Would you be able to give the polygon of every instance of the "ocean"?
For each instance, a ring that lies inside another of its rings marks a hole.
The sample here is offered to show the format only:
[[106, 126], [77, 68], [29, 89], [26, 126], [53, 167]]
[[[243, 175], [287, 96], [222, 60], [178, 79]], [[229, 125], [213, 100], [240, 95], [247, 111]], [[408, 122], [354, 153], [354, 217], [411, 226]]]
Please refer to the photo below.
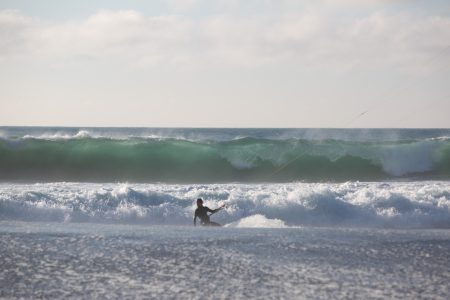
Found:
[[450, 129], [416, 130], [406, 129], [175, 129], [131, 128], [48, 128], [26, 127], [0, 127], [0, 179], [4, 181], [41, 181], [49, 182], [62, 181], [107, 182], [125, 181], [149, 183], [204, 183], [255, 182], [291, 182], [295, 181], [322, 182], [399, 180], [450, 179]]
[[[118, 128], [7, 127], [0, 128], [0, 298], [145, 298], [166, 299], [318, 298], [426, 298], [447, 299], [450, 288], [450, 129], [312, 129]], [[226, 207], [210, 218], [224, 226], [220, 228], [192, 227], [195, 200], [200, 196], [209, 208]]]

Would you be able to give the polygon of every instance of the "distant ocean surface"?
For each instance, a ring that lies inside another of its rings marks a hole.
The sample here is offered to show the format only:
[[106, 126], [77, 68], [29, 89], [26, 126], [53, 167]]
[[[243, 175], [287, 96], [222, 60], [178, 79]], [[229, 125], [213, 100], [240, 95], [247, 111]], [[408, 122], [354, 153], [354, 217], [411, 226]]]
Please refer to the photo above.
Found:
[[278, 227], [311, 225], [316, 226], [358, 226], [392, 228], [450, 228], [450, 129], [216, 129], [104, 128], [0, 127], [0, 218], [10, 220], [70, 222], [94, 222], [169, 225], [191, 225], [195, 199], [202, 196], [210, 207], [227, 203], [227, 209], [216, 216], [216, 220], [229, 226]]

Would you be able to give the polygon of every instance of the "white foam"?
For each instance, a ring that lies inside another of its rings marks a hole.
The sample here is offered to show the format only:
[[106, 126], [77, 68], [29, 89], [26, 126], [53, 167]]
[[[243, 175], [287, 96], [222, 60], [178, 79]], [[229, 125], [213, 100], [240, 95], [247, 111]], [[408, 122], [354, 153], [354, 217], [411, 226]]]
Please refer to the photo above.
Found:
[[91, 136], [89, 132], [85, 130], [80, 130], [78, 133], [73, 136], [73, 138], [90, 138]]
[[269, 219], [264, 216], [260, 214], [256, 214], [258, 215], [254, 215], [240, 219], [240, 220], [232, 223], [226, 224], [225, 227], [251, 228], [283, 228], [287, 227], [282, 220], [276, 219]]
[[63, 133], [59, 132], [50, 134], [46, 133], [45, 133], [38, 135], [25, 135], [21, 138], [26, 139], [33, 139], [52, 140], [62, 140], [77, 139], [90, 138], [94, 138], [94, 137], [98, 138], [98, 136], [94, 136], [86, 130], [81, 130], [74, 134]]
[[196, 199], [200, 197], [205, 200], [205, 205], [213, 209], [225, 203], [228, 208], [211, 216], [212, 221], [236, 227], [328, 226], [400, 227], [405, 228], [450, 228], [450, 182], [444, 181], [420, 182], [384, 182], [362, 183], [358, 182], [334, 183], [245, 184], [170, 185], [164, 184], [102, 184], [84, 183], [0, 184], [0, 219], [31, 220], [67, 222], [106, 222], [191, 225]]
[[[77, 133], [73, 134], [65, 132], [47, 133], [43, 133], [38, 135], [34, 135], [28, 134], [23, 136], [22, 139], [26, 139], [47, 140], [51, 141], [58, 140], [83, 139], [87, 138], [96, 139], [107, 139], [123, 141], [124, 140], [134, 139], [155, 140], [159, 141], [171, 139], [175, 140], [196, 142], [196, 139], [188, 139], [181, 136], [167, 136], [154, 134], [140, 135], [112, 134], [114, 135], [102, 134], [102, 132], [91, 132], [87, 130], [79, 130]], [[0, 131], [0, 138], [7, 138], [7, 136], [2, 136]]]

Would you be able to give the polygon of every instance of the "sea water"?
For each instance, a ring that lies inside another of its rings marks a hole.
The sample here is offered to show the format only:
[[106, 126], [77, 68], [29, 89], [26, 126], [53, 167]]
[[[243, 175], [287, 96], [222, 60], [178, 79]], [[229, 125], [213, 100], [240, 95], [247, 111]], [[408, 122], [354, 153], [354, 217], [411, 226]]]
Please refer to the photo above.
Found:
[[[11, 298], [192, 298], [381, 298], [446, 298], [450, 290], [450, 129], [417, 130], [407, 129], [211, 129], [0, 127], [0, 297]], [[225, 209], [211, 217], [225, 226], [221, 228], [192, 227], [195, 201], [199, 196], [210, 209], [226, 204]]]

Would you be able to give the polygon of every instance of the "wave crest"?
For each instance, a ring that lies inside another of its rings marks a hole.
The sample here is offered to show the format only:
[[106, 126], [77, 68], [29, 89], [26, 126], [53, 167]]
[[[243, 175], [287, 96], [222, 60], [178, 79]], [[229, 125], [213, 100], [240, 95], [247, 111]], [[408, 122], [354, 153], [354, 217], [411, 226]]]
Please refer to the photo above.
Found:
[[0, 140], [0, 180], [79, 181], [103, 181], [176, 182], [225, 182], [242, 181], [246, 182], [265, 181], [283, 182], [297, 180], [316, 181], [377, 180], [396, 177], [409, 176], [426, 179], [435, 178], [450, 179], [450, 142], [446, 140], [429, 140], [402, 142], [381, 142], [373, 143], [361, 142], [289, 140], [271, 140], [247, 138], [225, 142], [196, 142], [172, 139], [136, 139], [116, 140], [86, 137], [89, 133], [79, 132], [77, 139], [47, 140], [24, 139], [20, 140]]

